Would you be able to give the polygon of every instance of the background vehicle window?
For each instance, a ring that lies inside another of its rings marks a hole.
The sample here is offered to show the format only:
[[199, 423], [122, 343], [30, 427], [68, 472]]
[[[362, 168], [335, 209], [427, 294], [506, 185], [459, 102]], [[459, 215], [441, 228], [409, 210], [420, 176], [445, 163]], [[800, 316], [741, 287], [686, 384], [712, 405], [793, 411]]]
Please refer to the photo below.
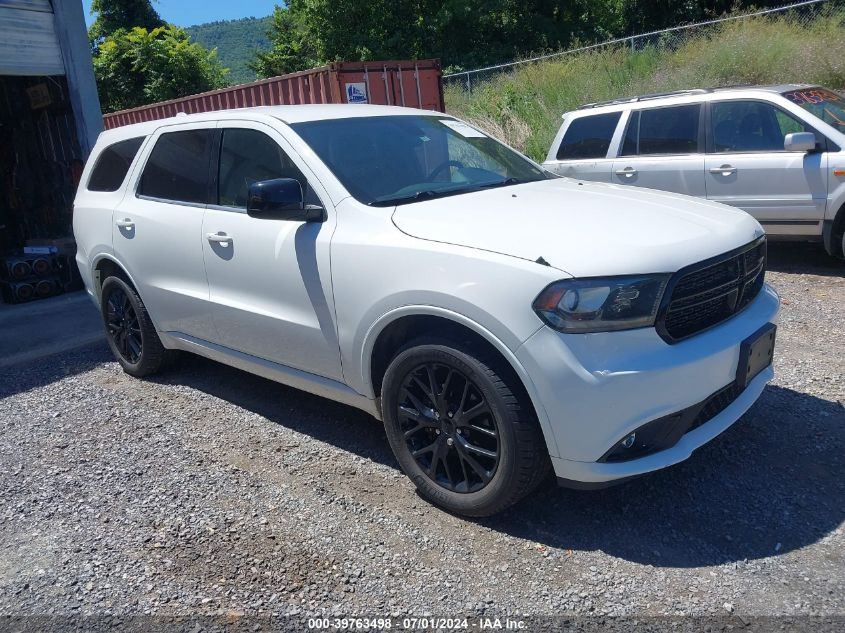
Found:
[[731, 101], [713, 103], [711, 109], [711, 122], [713, 138], [713, 149], [714, 153], [739, 152], [784, 151], [784, 138], [786, 134], [795, 132], [812, 131], [801, 122], [790, 115], [769, 104], [755, 101]]
[[612, 137], [621, 116], [621, 112], [611, 113], [577, 118], [571, 122], [565, 133], [557, 153], [557, 160], [601, 158], [606, 158]]
[[792, 91], [783, 93], [783, 96], [841, 132], [845, 132], [845, 99], [840, 95], [822, 88], [812, 88]]
[[145, 137], [138, 137], [115, 143], [102, 151], [92, 171], [87, 187], [89, 191], [104, 192], [114, 192], [120, 188], [132, 162]]
[[144, 170], [138, 191], [140, 195], [181, 202], [206, 203], [208, 199], [209, 175], [209, 165], [212, 136], [212, 129], [201, 129], [166, 133], [161, 135], [151, 153]]
[[640, 111], [638, 146], [637, 154], [642, 155], [669, 154], [682, 154], [695, 153], [699, 151], [699, 132], [700, 104], [648, 109]]
[[255, 182], [280, 178], [290, 178], [298, 180], [304, 192], [308, 191], [305, 177], [276, 142], [264, 133], [255, 130], [234, 128], [224, 130], [220, 155], [218, 186], [218, 205], [246, 208], [249, 186]]
[[777, 123], [783, 136], [792, 133], [807, 131], [812, 131], [809, 127], [804, 124], [783, 111], [776, 109], [775, 111], [775, 115], [777, 119]]

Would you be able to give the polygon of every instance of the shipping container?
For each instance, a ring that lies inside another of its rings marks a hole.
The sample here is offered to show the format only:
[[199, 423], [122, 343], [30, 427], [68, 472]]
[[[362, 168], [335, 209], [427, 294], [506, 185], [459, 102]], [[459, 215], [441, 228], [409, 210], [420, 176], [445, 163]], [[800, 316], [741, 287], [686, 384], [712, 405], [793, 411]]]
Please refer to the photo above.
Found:
[[108, 129], [130, 124], [172, 117], [181, 112], [188, 114], [256, 106], [337, 103], [363, 103], [404, 106], [445, 112], [442, 87], [442, 73], [439, 59], [412, 61], [337, 62], [322, 67], [222, 89], [108, 114], [104, 115], [104, 126]]

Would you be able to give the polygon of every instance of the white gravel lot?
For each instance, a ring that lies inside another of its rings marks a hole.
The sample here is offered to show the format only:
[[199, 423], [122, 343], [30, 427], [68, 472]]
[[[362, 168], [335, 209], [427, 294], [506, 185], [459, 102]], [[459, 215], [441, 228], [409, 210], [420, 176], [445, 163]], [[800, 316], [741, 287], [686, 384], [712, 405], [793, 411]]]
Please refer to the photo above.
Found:
[[143, 382], [122, 374], [103, 342], [0, 372], [0, 616], [91, 614], [176, 614], [555, 615], [845, 616], [845, 265], [823, 257], [815, 245], [771, 245], [768, 279], [783, 297], [774, 381], [744, 419], [681, 465], [601, 492], [574, 492], [549, 484], [501, 517], [473, 522], [451, 516], [422, 501], [396, 466], [380, 424], [363, 413], [191, 356], [161, 378]]

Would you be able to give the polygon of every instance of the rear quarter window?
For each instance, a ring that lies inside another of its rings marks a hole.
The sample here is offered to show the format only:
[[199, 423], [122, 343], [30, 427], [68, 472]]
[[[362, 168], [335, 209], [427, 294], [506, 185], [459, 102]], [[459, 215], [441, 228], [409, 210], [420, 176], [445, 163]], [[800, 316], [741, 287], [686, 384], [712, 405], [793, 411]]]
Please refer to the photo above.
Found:
[[145, 137], [137, 137], [115, 143], [105, 148], [98, 157], [87, 184], [87, 190], [97, 192], [113, 192], [118, 190], [122, 184], [135, 157]]
[[558, 160], [606, 158], [612, 138], [621, 116], [621, 112], [604, 114], [583, 116], [575, 119], [569, 124], [556, 155]]

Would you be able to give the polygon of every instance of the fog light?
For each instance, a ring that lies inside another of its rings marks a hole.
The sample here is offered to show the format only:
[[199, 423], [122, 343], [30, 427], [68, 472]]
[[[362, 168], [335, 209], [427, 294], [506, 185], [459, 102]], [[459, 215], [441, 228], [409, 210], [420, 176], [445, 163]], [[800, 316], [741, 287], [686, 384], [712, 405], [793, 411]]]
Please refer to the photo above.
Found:
[[629, 449], [635, 444], [636, 438], [636, 433], [632, 433], [624, 439], [621, 444], [625, 449]]

